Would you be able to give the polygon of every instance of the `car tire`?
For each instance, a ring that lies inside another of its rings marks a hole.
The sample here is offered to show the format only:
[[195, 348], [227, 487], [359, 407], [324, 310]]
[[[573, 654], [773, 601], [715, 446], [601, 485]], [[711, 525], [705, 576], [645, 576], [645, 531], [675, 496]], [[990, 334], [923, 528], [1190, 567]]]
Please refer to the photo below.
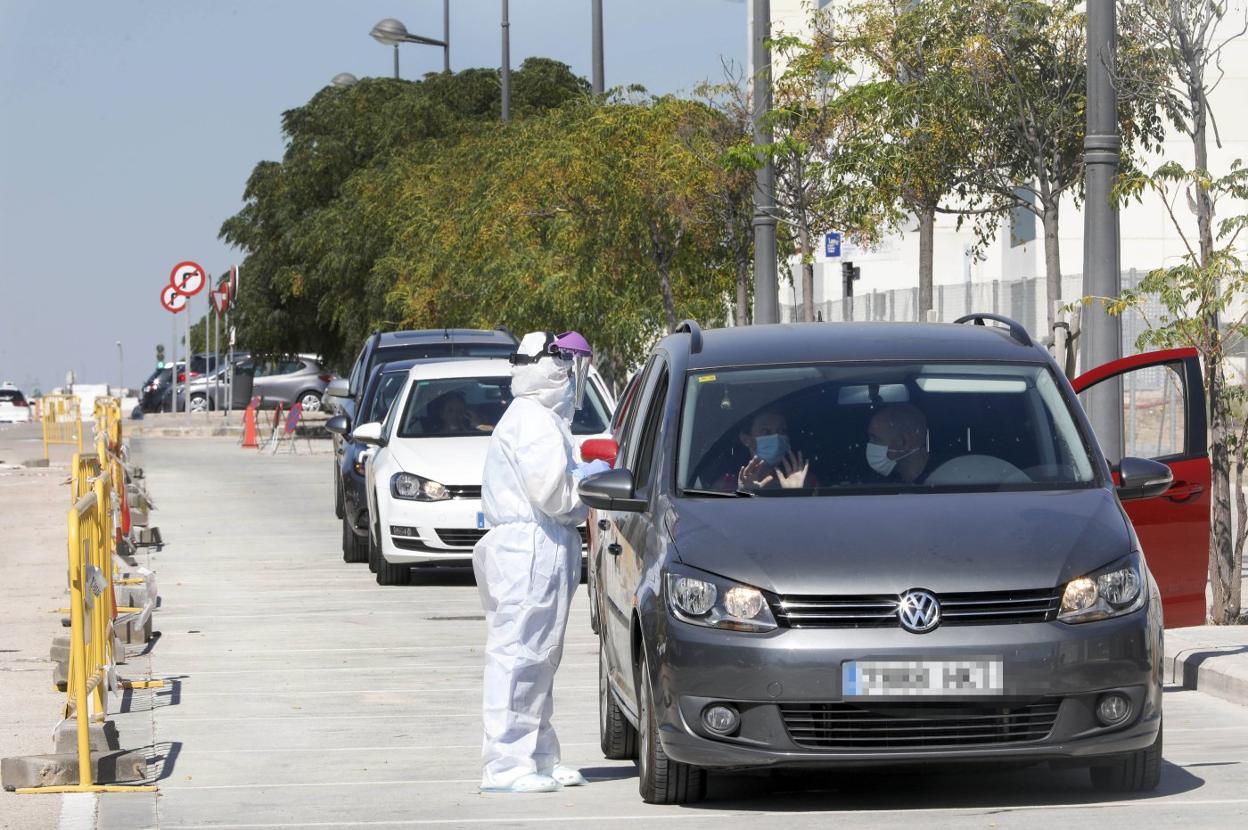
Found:
[[1153, 744], [1144, 749], [1122, 755], [1109, 764], [1094, 766], [1089, 768], [1091, 782], [1094, 788], [1103, 792], [1122, 793], [1143, 792], [1155, 790], [1160, 782], [1163, 742], [1161, 727]]
[[345, 516], [345, 499], [341, 476], [336, 465], [334, 471], [335, 507], [335, 514], [337, 518], [343, 519]]
[[375, 555], [376, 567], [375, 571], [377, 584], [385, 586], [410, 584], [411, 565], [395, 565], [385, 560], [380, 548], [380, 526], [375, 522], [373, 526], [376, 533], [377, 542], [372, 541], [372, 535], [370, 535], [369, 551], [370, 565]]
[[601, 634], [598, 604], [595, 590], [592, 581], [586, 579], [587, 588], [589, 600], [589, 620], [591, 631], [595, 634]]
[[651, 804], [689, 804], [703, 800], [706, 794], [707, 774], [705, 769], [674, 761], [667, 757], [658, 738], [658, 726], [648, 662], [643, 654], [638, 678], [639, 724], [638, 748], [639, 792], [644, 801]]
[[296, 399], [302, 406], [303, 412], [317, 412], [321, 410], [323, 403], [322, 394], [314, 390], [306, 390], [298, 395]]
[[600, 745], [605, 758], [613, 760], [629, 760], [637, 758], [637, 732], [635, 727], [629, 722], [610, 689], [607, 670], [607, 663], [603, 639], [599, 637], [599, 711]]
[[352, 528], [349, 520], [344, 517], [342, 521], [343, 534], [342, 541], [343, 561], [349, 563], [358, 563], [367, 562], [369, 558], [369, 550], [370, 546], [367, 537], [362, 539]]
[[367, 539], [367, 560], [370, 572], [377, 573], [380, 566], [381, 558], [379, 546], [379, 542], [375, 540], [374, 536], [376, 533], [379, 539], [379, 532], [375, 523], [373, 525], [374, 532], [370, 532]]
[[200, 413], [211, 411], [212, 407], [206, 395], [192, 395], [190, 399], [189, 408], [191, 412]]

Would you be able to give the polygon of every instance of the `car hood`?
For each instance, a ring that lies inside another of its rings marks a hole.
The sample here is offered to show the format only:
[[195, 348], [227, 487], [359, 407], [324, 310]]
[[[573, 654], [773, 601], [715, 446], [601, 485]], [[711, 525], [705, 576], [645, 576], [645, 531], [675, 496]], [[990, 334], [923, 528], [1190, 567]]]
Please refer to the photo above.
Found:
[[394, 439], [388, 446], [395, 463], [404, 471], [451, 486], [481, 485], [486, 453], [490, 439], [488, 435], [479, 436], [406, 439]]
[[669, 513], [667, 525], [681, 562], [779, 594], [840, 594], [899, 593], [918, 586], [941, 593], [1053, 587], [1128, 554], [1132, 538], [1117, 500], [1108, 490], [1098, 489], [1005, 493], [904, 494], [872, 496], [681, 499]]

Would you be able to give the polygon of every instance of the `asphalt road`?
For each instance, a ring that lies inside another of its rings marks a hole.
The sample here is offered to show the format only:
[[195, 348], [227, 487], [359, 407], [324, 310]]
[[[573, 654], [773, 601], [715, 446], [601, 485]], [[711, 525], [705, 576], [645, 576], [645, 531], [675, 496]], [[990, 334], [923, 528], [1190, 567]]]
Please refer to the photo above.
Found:
[[[849, 821], [856, 827], [1072, 827], [1085, 820], [1099, 827], [1240, 826], [1248, 814], [1248, 709], [1194, 692], [1172, 690], [1166, 694], [1166, 761], [1160, 791], [1143, 798], [1107, 799], [1091, 789], [1084, 771], [1023, 770], [714, 777], [709, 801], [693, 807], [654, 807], [640, 802], [633, 763], [603, 761], [597, 745], [596, 642], [589, 629], [583, 588], [577, 596], [563, 665], [556, 684], [556, 717], [567, 761], [583, 769], [591, 786], [542, 796], [478, 795], [480, 734], [479, 705], [483, 624], [475, 588], [466, 574], [441, 575], [408, 587], [378, 588], [365, 566], [341, 562], [339, 522], [333, 516], [328, 444], [318, 445], [319, 455], [258, 455], [224, 439], [149, 439], [135, 444], [159, 510], [152, 514], [169, 544], [151, 557], [164, 600], [155, 622], [161, 635], [147, 656], [126, 665], [123, 675], [169, 678], [169, 689], [130, 694], [118, 719], [127, 748], [151, 745], [151, 767], [160, 795], [103, 795], [98, 804], [98, 827], [126, 830], [202, 827], [271, 828], [579, 825], [589, 827], [823, 827]], [[91, 803], [73, 796], [61, 826], [90, 826]]]

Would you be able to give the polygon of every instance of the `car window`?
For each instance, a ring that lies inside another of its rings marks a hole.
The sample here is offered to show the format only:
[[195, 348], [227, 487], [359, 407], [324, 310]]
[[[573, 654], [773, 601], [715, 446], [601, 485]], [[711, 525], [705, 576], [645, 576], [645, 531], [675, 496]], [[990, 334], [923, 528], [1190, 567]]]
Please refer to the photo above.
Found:
[[278, 363], [277, 370], [277, 374], [292, 374], [304, 370], [305, 366], [304, 361], [297, 359], [283, 359]]
[[369, 344], [373, 341], [371, 336], [366, 341], [355, 361], [349, 374], [348, 387], [348, 395], [352, 397], [356, 396], [359, 392], [364, 383], [363, 373], [365, 368], [366, 359], [369, 349]]
[[637, 413], [641, 408], [644, 401], [648, 400], [653, 384], [659, 359], [656, 355], [651, 358], [641, 373], [630, 409], [617, 434], [618, 438], [620, 466], [632, 469], [636, 453], [636, 431]]
[[22, 405], [25, 405], [25, 400], [21, 392], [17, 390], [7, 389], [0, 389], [0, 402]]
[[[511, 401], [510, 376], [487, 376], [489, 377], [417, 380], [412, 385], [404, 405], [404, 412], [397, 436], [403, 438], [478, 435], [489, 435]], [[574, 414], [570, 431], [575, 435], [590, 435], [604, 433], [610, 413], [599, 389], [591, 383], [587, 389], [584, 406]]]
[[640, 491], [645, 489], [650, 482], [657, 437], [661, 430], [662, 418], [667, 398], [668, 374], [665, 364], [660, 364], [656, 382], [648, 403], [639, 439], [636, 460], [633, 471], [635, 486]]
[[[677, 459], [677, 485], [682, 489], [734, 491], [743, 480], [761, 494], [826, 495], [898, 490], [920, 492], [983, 490], [1056, 489], [1094, 485], [1097, 475], [1085, 440], [1049, 367], [1036, 363], [893, 363], [813, 364], [690, 372], [686, 378]], [[782, 488], [776, 471], [788, 475], [799, 453], [806, 473]], [[757, 475], [745, 474], [749, 464]]]
[[[1186, 455], [1188, 439], [1186, 388], [1182, 375], [1184, 368], [1182, 362], [1152, 365], [1132, 370], [1100, 383], [1110, 383], [1116, 380], [1120, 383], [1123, 403], [1122, 421], [1125, 455], [1145, 458], [1162, 459]], [[1085, 390], [1079, 394], [1081, 402], [1085, 402], [1090, 390]]]
[[389, 412], [391, 405], [401, 390], [407, 377], [407, 372], [383, 373], [378, 380], [376, 387], [370, 390], [371, 396], [366, 399], [366, 407], [365, 416], [360, 422], [365, 423], [383, 420]]
[[505, 343], [454, 343], [452, 346], [451, 355], [457, 357], [506, 357], [516, 352], [516, 346]]
[[575, 411], [572, 422], [571, 431], [573, 435], [593, 435], [605, 433], [608, 428], [610, 414], [598, 386], [591, 380], [588, 384], [582, 408]]

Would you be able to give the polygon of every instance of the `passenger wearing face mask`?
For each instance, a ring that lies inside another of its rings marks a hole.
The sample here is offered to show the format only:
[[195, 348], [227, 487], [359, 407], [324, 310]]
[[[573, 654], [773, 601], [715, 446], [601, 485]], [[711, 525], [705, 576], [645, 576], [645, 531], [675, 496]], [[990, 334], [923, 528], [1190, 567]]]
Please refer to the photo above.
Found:
[[929, 458], [926, 416], [916, 407], [907, 403], [885, 406], [871, 418], [868, 427], [867, 461], [872, 470], [884, 480], [910, 484], [923, 483]]
[[777, 408], [767, 408], [756, 413], [750, 422], [749, 429], [739, 434], [739, 440], [751, 454], [750, 460], [737, 471], [735, 485], [737, 489], [748, 490], [779, 488], [790, 489], [816, 486], [809, 472], [809, 463], [800, 452], [795, 452], [791, 449], [787, 419]]

